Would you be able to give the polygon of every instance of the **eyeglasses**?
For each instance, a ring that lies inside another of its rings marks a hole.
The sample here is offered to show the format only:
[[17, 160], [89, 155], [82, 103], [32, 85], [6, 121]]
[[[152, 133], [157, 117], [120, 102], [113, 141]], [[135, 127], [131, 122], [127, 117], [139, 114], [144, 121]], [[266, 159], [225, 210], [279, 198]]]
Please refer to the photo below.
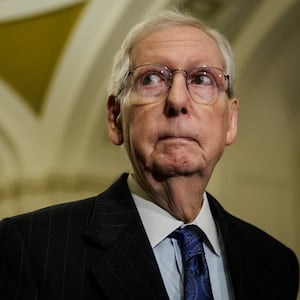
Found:
[[181, 68], [172, 70], [165, 66], [157, 64], [144, 64], [134, 68], [133, 70], [129, 71], [128, 76], [132, 77], [131, 85], [136, 95], [136, 102], [149, 103], [157, 101], [167, 94], [171, 86], [172, 86], [174, 74], [181, 73], [185, 76], [187, 88], [193, 100], [202, 104], [209, 104], [218, 98], [220, 93], [226, 91], [229, 93], [229, 75], [225, 73], [222, 69], [215, 67], [209, 67], [205, 66], [192, 68], [191, 70], [187, 71]]

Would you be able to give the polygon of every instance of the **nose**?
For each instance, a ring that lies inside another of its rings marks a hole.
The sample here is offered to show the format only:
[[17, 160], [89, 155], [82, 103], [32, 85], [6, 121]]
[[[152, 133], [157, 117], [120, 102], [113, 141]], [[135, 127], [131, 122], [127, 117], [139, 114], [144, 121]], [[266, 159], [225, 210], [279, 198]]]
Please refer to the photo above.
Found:
[[181, 114], [188, 114], [189, 94], [186, 83], [186, 76], [185, 71], [178, 69], [180, 70], [176, 70], [173, 74], [172, 83], [169, 89], [169, 90], [166, 102], [166, 114], [169, 116], [177, 116]]

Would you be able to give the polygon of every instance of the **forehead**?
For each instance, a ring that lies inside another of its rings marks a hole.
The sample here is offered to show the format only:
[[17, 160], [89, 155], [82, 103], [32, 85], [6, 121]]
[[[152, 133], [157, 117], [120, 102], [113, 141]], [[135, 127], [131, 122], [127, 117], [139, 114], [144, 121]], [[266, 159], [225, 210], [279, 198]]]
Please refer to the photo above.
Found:
[[199, 28], [190, 26], [173, 26], [160, 29], [153, 32], [138, 41], [134, 46], [131, 53], [132, 64], [136, 66], [145, 63], [160, 63], [169, 64], [168, 67], [184, 67], [188, 64], [205, 64], [220, 67], [224, 67], [224, 59], [215, 40]]

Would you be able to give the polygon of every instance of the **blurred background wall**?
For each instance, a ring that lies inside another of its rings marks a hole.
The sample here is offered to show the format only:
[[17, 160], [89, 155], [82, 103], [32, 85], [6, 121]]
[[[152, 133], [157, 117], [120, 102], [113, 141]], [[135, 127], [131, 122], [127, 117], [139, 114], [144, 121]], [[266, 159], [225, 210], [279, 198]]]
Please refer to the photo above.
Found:
[[111, 145], [107, 138], [105, 125], [106, 87], [114, 54], [128, 30], [150, 12], [155, 12], [167, 7], [175, 7], [189, 11], [223, 32], [231, 41], [236, 57], [238, 78], [237, 83], [237, 95], [240, 101], [239, 133], [236, 143], [228, 148], [214, 174], [209, 189], [229, 211], [261, 227], [294, 249], [300, 259], [300, 203], [299, 199], [300, 147], [300, 102], [299, 97], [300, 75], [300, 0], [151, 0], [92, 0], [88, 1], [78, 0], [1, 0], [0, 5], [0, 218], [6, 217], [57, 203], [74, 200], [100, 192], [122, 172], [128, 170], [128, 164], [123, 149]]

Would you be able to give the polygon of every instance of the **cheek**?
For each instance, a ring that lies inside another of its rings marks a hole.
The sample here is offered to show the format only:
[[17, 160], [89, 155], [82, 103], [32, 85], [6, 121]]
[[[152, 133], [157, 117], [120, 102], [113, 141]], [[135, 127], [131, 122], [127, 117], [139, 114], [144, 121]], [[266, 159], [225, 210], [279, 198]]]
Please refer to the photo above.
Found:
[[123, 111], [124, 120], [123, 118], [124, 140], [125, 144], [131, 155], [138, 156], [142, 156], [145, 152], [150, 151], [151, 145], [155, 141], [157, 129], [156, 131], [157, 122], [155, 120], [154, 115], [149, 109], [138, 106], [133, 106]]
[[205, 115], [205, 120], [203, 120], [202, 127], [204, 132], [207, 132], [207, 141], [213, 145], [220, 146], [221, 146], [225, 145], [226, 141], [226, 137], [228, 126], [228, 119], [227, 115], [228, 115], [227, 111], [228, 110], [223, 107], [217, 107], [217, 108], [211, 111], [207, 111]]

